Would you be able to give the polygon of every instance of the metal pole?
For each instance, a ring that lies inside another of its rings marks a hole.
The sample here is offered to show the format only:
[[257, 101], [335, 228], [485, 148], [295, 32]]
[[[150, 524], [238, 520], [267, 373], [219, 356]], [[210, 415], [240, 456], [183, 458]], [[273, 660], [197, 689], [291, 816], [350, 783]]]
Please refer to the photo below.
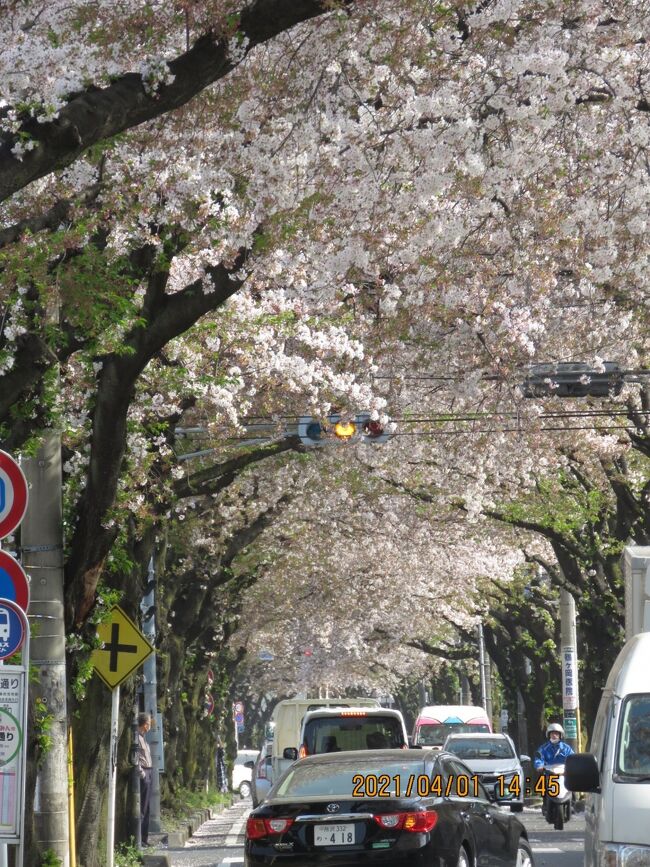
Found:
[[106, 863], [107, 867], [114, 867], [114, 830], [115, 808], [116, 777], [118, 744], [118, 732], [120, 688], [118, 684], [112, 691], [111, 719], [108, 788], [107, 821], [107, 858]]
[[517, 733], [519, 754], [528, 754], [528, 748], [527, 725], [526, 712], [525, 703], [521, 691], [517, 689]]
[[481, 622], [477, 626], [477, 635], [479, 654], [480, 685], [481, 689], [481, 703], [483, 708], [487, 709], [487, 690], [485, 676], [485, 652], [483, 634], [483, 628]]
[[[152, 776], [150, 800], [150, 830], [154, 832], [161, 832], [160, 807], [160, 769], [163, 765], [162, 758], [162, 733], [157, 714], [157, 690], [156, 653], [154, 652], [145, 661], [143, 666], [144, 682], [143, 686], [144, 702], [144, 710], [150, 714], [152, 719], [152, 726], [147, 736], [147, 740], [150, 746], [152, 761]], [[141, 604], [142, 616], [142, 630], [145, 637], [151, 645], [155, 647], [156, 635], [155, 608], [155, 577], [154, 560], [151, 556], [148, 568], [148, 578], [146, 588], [146, 593]]]
[[560, 590], [561, 641], [562, 688], [563, 698], [563, 708], [565, 739], [574, 750], [578, 750], [579, 746], [578, 730], [579, 708], [578, 667], [575, 604], [573, 597], [565, 590]]
[[69, 831], [66, 681], [61, 493], [62, 489], [61, 446], [59, 432], [45, 431], [39, 454], [24, 461], [23, 468], [30, 487], [30, 503], [21, 526], [21, 549], [23, 566], [30, 577], [29, 620], [37, 619], [38, 627], [32, 641], [32, 661], [37, 681], [29, 689], [45, 702], [52, 717], [51, 733], [52, 745], [45, 753], [38, 768], [34, 804], [34, 821], [36, 842], [40, 851], [52, 849], [65, 867], [69, 867]]
[[76, 867], [76, 844], [75, 821], [74, 782], [73, 753], [72, 729], [68, 729], [68, 782], [69, 820], [70, 848], [70, 867]]
[[138, 718], [139, 708], [137, 700], [133, 707], [132, 723], [131, 728], [131, 753], [130, 757], [131, 767], [130, 781], [131, 789], [131, 817], [130, 815], [131, 835], [135, 839], [135, 844], [139, 849], [141, 846], [141, 811], [140, 788], [140, 779], [138, 725]]

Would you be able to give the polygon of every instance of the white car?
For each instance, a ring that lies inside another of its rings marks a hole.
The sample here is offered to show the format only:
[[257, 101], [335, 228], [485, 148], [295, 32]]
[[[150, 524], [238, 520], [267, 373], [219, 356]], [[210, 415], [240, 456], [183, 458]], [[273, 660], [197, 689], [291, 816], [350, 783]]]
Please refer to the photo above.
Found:
[[523, 810], [526, 791], [526, 782], [521, 762], [530, 761], [529, 756], [518, 757], [512, 739], [505, 733], [451, 733], [446, 739], [442, 749], [455, 755], [475, 774], [479, 777], [485, 788], [494, 792], [497, 802], [505, 806], [509, 806], [512, 812], [519, 812]]
[[248, 798], [251, 794], [251, 782], [253, 769], [258, 752], [254, 750], [239, 750], [235, 759], [232, 776], [232, 790], [239, 793], [242, 798]]

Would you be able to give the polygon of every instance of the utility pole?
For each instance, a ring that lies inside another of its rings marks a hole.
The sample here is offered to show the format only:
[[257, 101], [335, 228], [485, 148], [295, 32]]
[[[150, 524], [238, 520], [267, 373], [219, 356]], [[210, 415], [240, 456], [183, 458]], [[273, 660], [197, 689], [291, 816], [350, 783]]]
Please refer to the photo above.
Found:
[[561, 643], [562, 686], [565, 739], [575, 751], [580, 751], [581, 747], [580, 738], [580, 725], [577, 646], [575, 605], [574, 597], [563, 588], [560, 592]]
[[480, 681], [481, 687], [481, 698], [482, 706], [486, 711], [486, 715], [492, 724], [492, 697], [491, 680], [490, 661], [485, 649], [482, 623], [477, 624], [477, 638], [479, 653]]
[[31, 663], [36, 671], [38, 684], [30, 684], [33, 694], [43, 701], [52, 717], [51, 733], [52, 745], [43, 755], [37, 774], [34, 807], [35, 839], [40, 852], [52, 849], [65, 867], [69, 867], [69, 847], [70, 833], [74, 833], [74, 817], [69, 817], [68, 801], [67, 718], [62, 527], [62, 477], [60, 436], [58, 432], [46, 431], [38, 454], [24, 462], [23, 467], [30, 489], [29, 507], [21, 526], [21, 548], [23, 566], [31, 578], [29, 616], [34, 628], [31, 646], [32, 654]]
[[[144, 681], [143, 685], [144, 709], [152, 717], [152, 727], [147, 736], [151, 751], [152, 763], [152, 779], [150, 799], [150, 818], [149, 827], [152, 832], [161, 832], [160, 809], [160, 769], [163, 765], [162, 758], [163, 743], [160, 717], [157, 711], [157, 688], [156, 653], [154, 652], [145, 661], [143, 667]], [[153, 555], [149, 562], [146, 591], [141, 604], [142, 618], [142, 631], [147, 641], [154, 647], [156, 638], [155, 607], [155, 573]]]

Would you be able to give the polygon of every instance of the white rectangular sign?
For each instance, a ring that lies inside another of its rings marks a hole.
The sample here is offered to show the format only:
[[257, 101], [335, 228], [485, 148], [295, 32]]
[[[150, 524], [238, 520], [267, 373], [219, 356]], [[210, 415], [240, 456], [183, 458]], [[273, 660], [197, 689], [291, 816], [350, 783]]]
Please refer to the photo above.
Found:
[[577, 657], [576, 648], [572, 646], [564, 646], [561, 653], [562, 665], [563, 710], [575, 710], [578, 706], [578, 686]]
[[15, 842], [20, 839], [21, 819], [23, 757], [25, 730], [24, 708], [25, 704], [25, 670], [23, 666], [2, 665], [0, 669], [0, 841]]

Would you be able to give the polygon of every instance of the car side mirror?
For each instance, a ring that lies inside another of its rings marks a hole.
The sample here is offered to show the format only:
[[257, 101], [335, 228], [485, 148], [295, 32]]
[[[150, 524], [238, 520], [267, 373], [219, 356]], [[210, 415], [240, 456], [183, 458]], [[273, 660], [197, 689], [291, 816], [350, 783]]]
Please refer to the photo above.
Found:
[[531, 760], [530, 756], [523, 754], [519, 756], [520, 763], [521, 762], [522, 763], [526, 762], [530, 762]]
[[253, 760], [249, 760], [244, 763], [244, 767], [251, 769], [254, 768], [255, 765], [255, 761]]
[[587, 753], [577, 753], [567, 757], [565, 764], [564, 782], [567, 789], [571, 791], [588, 792], [600, 793], [600, 774], [596, 758], [593, 754]]
[[298, 757], [298, 751], [296, 748], [288, 747], [283, 750], [283, 758], [288, 760], [295, 761]]

